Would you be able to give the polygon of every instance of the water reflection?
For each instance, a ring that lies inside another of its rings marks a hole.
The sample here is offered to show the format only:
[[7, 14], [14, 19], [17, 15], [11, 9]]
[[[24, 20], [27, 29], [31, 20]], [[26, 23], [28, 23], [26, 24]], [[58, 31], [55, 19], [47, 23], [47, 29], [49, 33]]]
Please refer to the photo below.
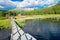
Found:
[[32, 19], [34, 20], [30, 19], [32, 20], [26, 20], [26, 26], [23, 30], [26, 32], [30, 33], [32, 35], [36, 38], [38, 39], [36, 40], [60, 40], [60, 20], [48, 19], [41, 20], [39, 19]]

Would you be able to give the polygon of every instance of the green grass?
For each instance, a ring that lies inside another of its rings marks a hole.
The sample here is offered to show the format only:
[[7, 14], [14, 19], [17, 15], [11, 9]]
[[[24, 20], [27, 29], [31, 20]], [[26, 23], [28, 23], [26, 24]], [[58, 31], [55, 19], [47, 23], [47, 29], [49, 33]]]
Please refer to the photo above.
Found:
[[39, 15], [50, 14], [60, 14], [60, 4], [57, 4], [57, 5], [50, 7], [42, 9], [30, 11], [24, 12], [21, 14], [26, 15]]
[[3, 19], [5, 20], [0, 20], [0, 31], [3, 30], [7, 29], [11, 29], [12, 27], [10, 21], [10, 19]]
[[26, 15], [24, 19], [36, 19], [40, 18], [41, 19], [52, 18], [59, 18], [60, 20], [60, 14], [47, 14], [43, 15]]
[[25, 26], [25, 20], [23, 20], [15, 19], [15, 21], [19, 27], [23, 29]]
[[[35, 19], [42, 19], [47, 22], [50, 21], [51, 22], [55, 22], [49, 19], [51, 18], [51, 19], [55, 18], [59, 20], [60, 18], [60, 14], [46, 14], [48, 15], [44, 14], [46, 15], [26, 15], [25, 18], [15, 19], [15, 21], [19, 27], [23, 29], [24, 28], [26, 24], [25, 25], [26, 20]], [[47, 19], [48, 18], [48, 20], [44, 20]]]

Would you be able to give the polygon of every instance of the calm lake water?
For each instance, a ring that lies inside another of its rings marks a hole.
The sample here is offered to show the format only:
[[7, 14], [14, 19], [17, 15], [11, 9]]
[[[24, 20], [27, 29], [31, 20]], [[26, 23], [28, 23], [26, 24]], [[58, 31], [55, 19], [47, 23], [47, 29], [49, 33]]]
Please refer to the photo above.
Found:
[[11, 30], [9, 29], [5, 30], [0, 31], [0, 40], [10, 40], [11, 36]]
[[38, 40], [60, 40], [60, 20], [56, 19], [58, 20], [54, 19], [49, 19], [51, 18], [47, 19], [41, 19], [43, 20], [37, 19], [30, 19], [25, 21], [26, 25], [25, 23], [25, 28], [23, 30], [27, 33], [31, 34], [33, 36]]

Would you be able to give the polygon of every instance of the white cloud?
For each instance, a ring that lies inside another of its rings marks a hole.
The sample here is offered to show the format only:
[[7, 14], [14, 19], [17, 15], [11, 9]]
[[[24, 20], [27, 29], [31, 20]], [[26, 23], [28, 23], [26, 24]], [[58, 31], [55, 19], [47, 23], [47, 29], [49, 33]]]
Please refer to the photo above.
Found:
[[0, 0], [0, 10], [4, 10], [13, 9], [15, 6], [15, 4], [10, 0]]
[[0, 6], [0, 8], [5, 8], [2, 6]]
[[[51, 5], [49, 4], [55, 5], [53, 4], [57, 3], [57, 0], [25, 0], [21, 2], [14, 2], [10, 0], [0, 0], [0, 6], [2, 6], [3, 4], [3, 7], [7, 8], [11, 8], [15, 6], [16, 4], [16, 7], [27, 7], [31, 6], [29, 7], [33, 6], [33, 7], [37, 6], [41, 6], [46, 4], [47, 5]], [[0, 8], [1, 8], [2, 7], [0, 7]]]
[[16, 7], [21, 7], [32, 6], [38, 6], [46, 4], [52, 4], [56, 3], [57, 0], [25, 0], [22, 2], [13, 2], [18, 6]]
[[3, 2], [3, 0], [0, 0], [0, 2]]

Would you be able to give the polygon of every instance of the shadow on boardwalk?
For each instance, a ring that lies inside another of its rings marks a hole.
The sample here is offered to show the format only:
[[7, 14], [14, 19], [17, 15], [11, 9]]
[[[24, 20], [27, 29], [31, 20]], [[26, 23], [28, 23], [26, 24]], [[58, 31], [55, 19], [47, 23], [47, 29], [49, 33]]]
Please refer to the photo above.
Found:
[[27, 33], [23, 33], [25, 32], [20, 28], [19, 27], [16, 23], [15, 23], [13, 18], [11, 18], [12, 29], [11, 40], [36, 40], [34, 37]]

